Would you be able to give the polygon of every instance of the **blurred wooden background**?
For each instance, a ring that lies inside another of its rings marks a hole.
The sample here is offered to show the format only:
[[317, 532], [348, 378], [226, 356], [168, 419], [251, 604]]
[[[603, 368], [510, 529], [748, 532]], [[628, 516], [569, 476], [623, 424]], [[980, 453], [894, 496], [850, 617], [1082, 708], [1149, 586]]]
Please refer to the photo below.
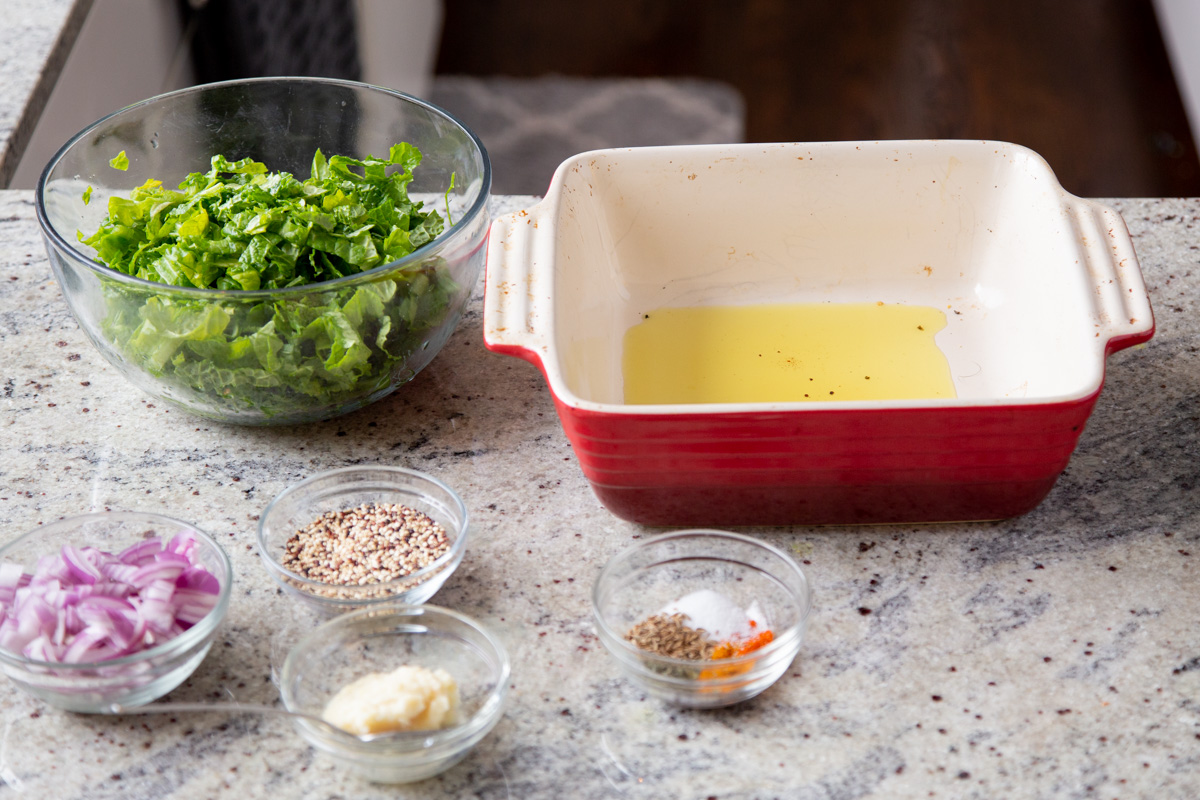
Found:
[[1200, 164], [1150, 0], [670, 0], [570, 0], [445, 0], [444, 28], [435, 72], [448, 75], [690, 76], [722, 80], [739, 89], [745, 101], [747, 141], [799, 141], [917, 138], [989, 138], [1025, 144], [1045, 156], [1068, 191], [1085, 196], [1200, 196]]

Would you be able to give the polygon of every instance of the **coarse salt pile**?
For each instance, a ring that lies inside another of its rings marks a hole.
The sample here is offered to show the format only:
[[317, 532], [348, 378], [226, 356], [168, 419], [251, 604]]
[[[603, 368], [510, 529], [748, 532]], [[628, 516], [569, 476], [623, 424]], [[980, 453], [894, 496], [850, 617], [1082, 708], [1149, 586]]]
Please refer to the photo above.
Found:
[[703, 589], [691, 593], [665, 606], [658, 614], [664, 617], [669, 617], [674, 614], [682, 614], [688, 618], [689, 627], [703, 630], [715, 641], [741, 641], [753, 638], [756, 634], [770, 629], [765, 615], [755, 600], [746, 610], [723, 594], [709, 589]]

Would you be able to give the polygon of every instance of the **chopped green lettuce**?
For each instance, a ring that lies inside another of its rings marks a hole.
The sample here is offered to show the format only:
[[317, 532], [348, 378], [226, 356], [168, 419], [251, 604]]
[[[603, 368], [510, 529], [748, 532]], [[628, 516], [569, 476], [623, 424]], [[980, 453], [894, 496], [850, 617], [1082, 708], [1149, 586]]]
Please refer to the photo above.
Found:
[[[251, 160], [213, 156], [208, 173], [191, 173], [173, 190], [151, 179], [125, 197], [110, 197], [107, 217], [92, 235], [79, 234], [79, 240], [95, 249], [99, 261], [123, 273], [169, 286], [225, 290], [281, 290], [356, 275], [403, 258], [443, 233], [443, 217], [408, 197], [407, 188], [422, 155], [412, 144], [393, 145], [387, 158], [313, 155], [311, 176], [304, 181]], [[376, 394], [412, 374], [404, 365], [411, 354], [424, 347], [461, 292], [441, 257], [433, 256], [354, 283], [303, 292], [193, 298], [110, 281], [105, 285], [107, 312], [102, 331], [125, 358], [180, 391], [202, 401], [214, 411], [254, 409], [270, 417], [316, 406], [331, 408]]]

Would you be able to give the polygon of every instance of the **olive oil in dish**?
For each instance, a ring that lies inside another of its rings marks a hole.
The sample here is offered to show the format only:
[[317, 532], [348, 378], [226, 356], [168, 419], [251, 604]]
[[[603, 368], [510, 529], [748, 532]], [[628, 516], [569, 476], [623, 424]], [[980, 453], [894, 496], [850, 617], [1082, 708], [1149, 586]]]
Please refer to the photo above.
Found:
[[955, 391], [947, 360], [933, 338], [947, 324], [945, 314], [934, 307], [878, 303], [823, 303], [728, 306], [669, 307], [653, 311], [625, 333], [623, 356], [624, 393], [627, 404], [674, 404], [883, 400], [953, 398]]

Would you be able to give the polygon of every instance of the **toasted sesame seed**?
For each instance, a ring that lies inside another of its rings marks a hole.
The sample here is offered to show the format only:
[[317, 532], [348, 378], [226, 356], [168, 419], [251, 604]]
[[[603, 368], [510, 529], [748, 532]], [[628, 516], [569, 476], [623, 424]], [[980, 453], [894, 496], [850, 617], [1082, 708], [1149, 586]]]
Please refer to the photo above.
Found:
[[434, 562], [450, 549], [450, 541], [444, 527], [422, 512], [401, 504], [387, 503], [365, 503], [355, 508], [325, 513], [294, 534], [286, 543], [282, 562], [285, 568], [310, 580], [344, 586], [364, 586], [392, 581], [409, 575]]

